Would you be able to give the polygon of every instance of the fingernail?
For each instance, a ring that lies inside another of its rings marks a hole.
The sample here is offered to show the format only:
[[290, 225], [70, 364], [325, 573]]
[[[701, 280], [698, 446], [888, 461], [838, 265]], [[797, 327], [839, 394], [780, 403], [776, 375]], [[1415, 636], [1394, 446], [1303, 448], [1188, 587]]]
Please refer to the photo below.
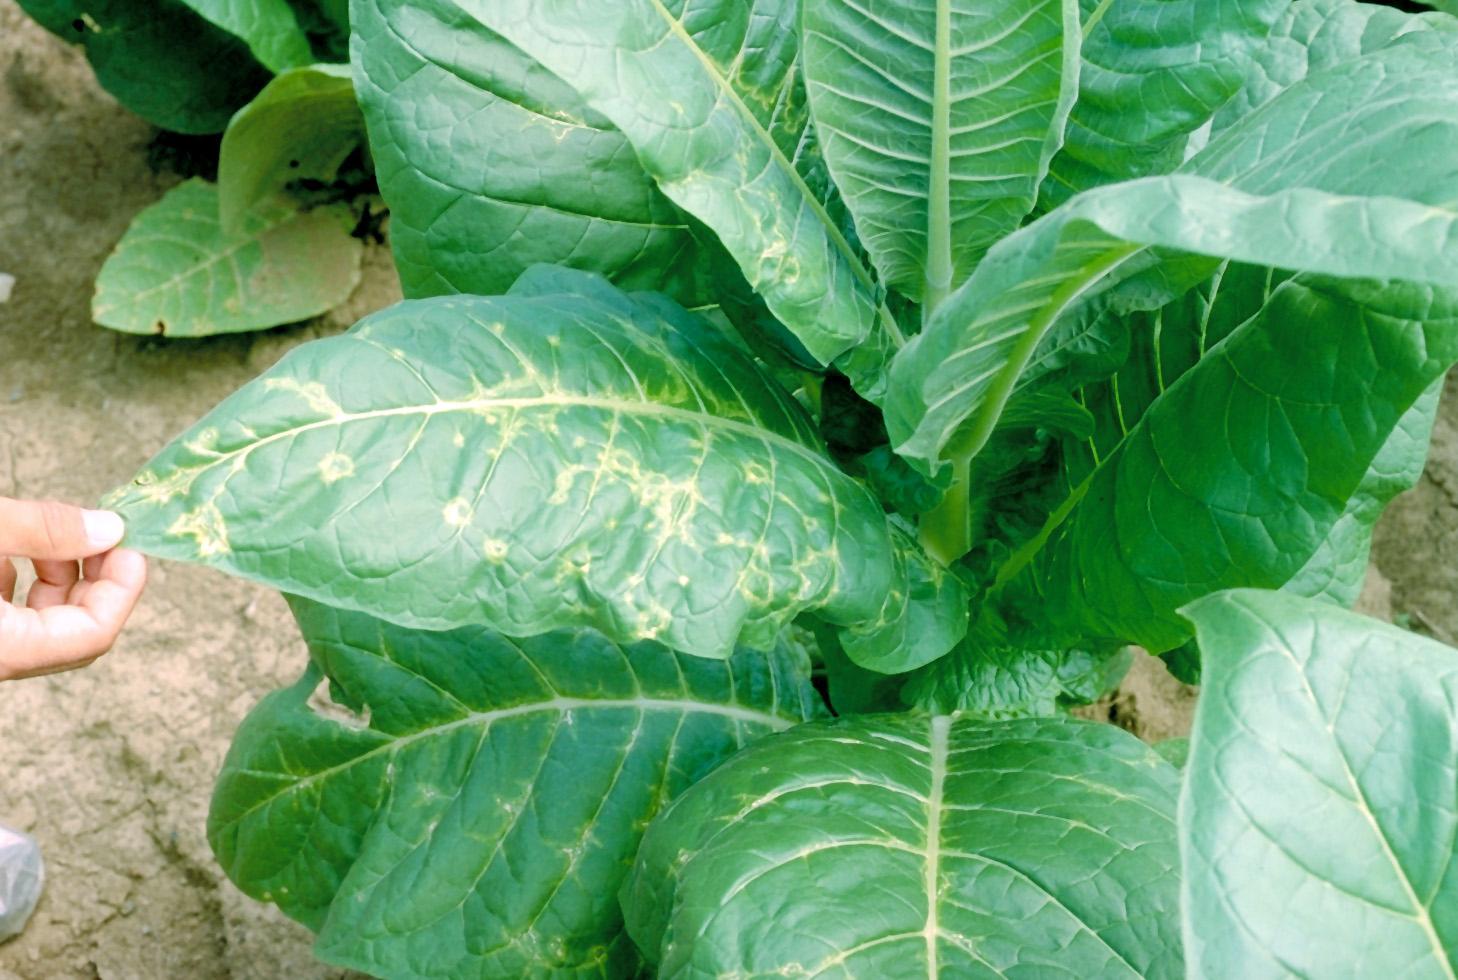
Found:
[[116, 546], [124, 538], [125, 528], [123, 519], [115, 512], [87, 510], [83, 512], [83, 523], [90, 545], [100, 550], [106, 550]]

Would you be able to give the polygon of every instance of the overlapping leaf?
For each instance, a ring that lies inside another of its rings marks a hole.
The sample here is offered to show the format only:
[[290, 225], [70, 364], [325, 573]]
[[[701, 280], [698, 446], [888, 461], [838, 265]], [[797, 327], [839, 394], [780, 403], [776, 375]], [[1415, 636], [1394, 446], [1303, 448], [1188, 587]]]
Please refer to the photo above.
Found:
[[347, 206], [331, 205], [304, 211], [283, 197], [265, 200], [240, 216], [236, 230], [225, 230], [220, 219], [218, 187], [195, 178], [171, 190], [161, 201], [138, 214], [98, 275], [91, 313], [97, 323], [123, 332], [189, 337], [254, 330], [302, 320], [325, 312], [347, 299], [359, 281], [362, 243], [350, 234], [353, 217]]
[[1210, 592], [1237, 586], [1281, 587], [1300, 572], [1347, 515], [1394, 430], [1458, 356], [1458, 311], [1452, 296], [1425, 288], [1344, 284], [1302, 276], [1277, 287], [1263, 307], [1160, 396], [1092, 475], [1082, 483], [1061, 523], [1050, 527], [1019, 573], [1011, 565], [1004, 573], [1021, 615], [1054, 645], [1090, 638], [1138, 642], [1156, 652], [1171, 649], [1189, 637], [1177, 607]]
[[221, 145], [218, 170], [220, 218], [225, 229], [234, 230], [248, 210], [292, 181], [303, 179], [331, 181], [337, 176], [340, 165], [364, 138], [364, 123], [356, 100], [348, 66], [320, 64], [285, 71], [274, 79], [230, 121]]
[[242, 40], [201, 18], [180, 0], [23, 0], [22, 8], [49, 30], [67, 40], [82, 44], [99, 83], [128, 109], [162, 128], [185, 133], [222, 132], [231, 116], [268, 82], [269, 70], [259, 63]]
[[1349, 608], [1357, 602], [1367, 578], [1373, 531], [1385, 507], [1398, 495], [1416, 486], [1424, 470], [1443, 383], [1440, 378], [1404, 415], [1378, 453], [1340, 517], [1304, 567], [1282, 587], [1295, 595], [1327, 599]]
[[1273, 27], [1266, 41], [1254, 49], [1247, 61], [1246, 81], [1227, 105], [1214, 117], [1214, 128], [1217, 133], [1235, 123], [1291, 85], [1315, 72], [1325, 70], [1391, 45], [1405, 35], [1433, 30], [1458, 31], [1458, 20], [1431, 14], [1414, 15], [1390, 7], [1353, 0], [1305, 0], [1289, 4]]
[[823, 364], [852, 352], [841, 364], [864, 394], [880, 397], [882, 360], [899, 338], [879, 309], [871, 276], [796, 164], [795, 151], [803, 144], [804, 113], [791, 113], [799, 91], [797, 4], [791, 0], [720, 0], [691, 4], [681, 0], [628, 0], [608, 5], [592, 0], [457, 0], [465, 10], [568, 83], [622, 132], [666, 195], [713, 230], [773, 312]]
[[911, 703], [936, 712], [964, 712], [967, 716], [991, 720], [1052, 716], [1070, 704], [1090, 704], [1112, 691], [1127, 672], [1133, 657], [1127, 647], [1096, 650], [1075, 649], [1030, 649], [1011, 643], [1005, 636], [988, 635], [980, 630], [943, 657], [902, 679], [897, 707]]
[[199, 560], [329, 603], [427, 629], [482, 623], [518, 636], [562, 626], [594, 626], [617, 640], [657, 639], [678, 650], [723, 658], [740, 642], [768, 645], [787, 621], [805, 611], [846, 627], [889, 630], [924, 595], [912, 591], [885, 516], [873, 496], [829, 462], [800, 406], [725, 338], [665, 300], [635, 300], [588, 274], [549, 269], [506, 298], [455, 297], [409, 302], [364, 320], [348, 335], [304, 346], [214, 411], [110, 500], [127, 517], [132, 542], [160, 556]]
[[1274, 21], [1290, 4], [1283, 0], [1079, 0], [1085, 27], [1078, 97], [1067, 127], [1066, 144], [1053, 163], [1041, 197], [1045, 206], [1059, 205], [1075, 193], [1111, 182], [1169, 172], [1182, 161], [1189, 138], [1242, 88], [1251, 58], [1261, 49]]
[[[1096, 432], [1087, 440], [1087, 453], [1065, 444], [1064, 468], [1068, 484], [1077, 487], [1103, 458], [1108, 458], [1169, 387], [1237, 329], [1262, 313], [1276, 290], [1291, 277], [1272, 270], [1224, 263], [1215, 276], [1178, 300], [1150, 313], [1126, 314], [1122, 328], [1132, 337], [1127, 362], [1108, 379], [1082, 388], [1078, 396], [1096, 418]], [[1348, 607], [1356, 601], [1365, 579], [1373, 526], [1390, 499], [1414, 485], [1422, 473], [1441, 383], [1436, 383], [1400, 420], [1347, 503], [1344, 512], [1303, 568], [1282, 587], [1298, 595], [1323, 596]], [[1078, 374], [1102, 361], [1102, 352], [1096, 349], [1080, 357], [1085, 363], [1073, 371]]]
[[[1446, 205], [1458, 183], [1458, 77], [1446, 69], [1442, 54], [1455, 50], [1455, 38], [1433, 31], [1296, 83], [1224, 134], [1185, 166], [1186, 174], [1107, 187], [1085, 194], [1002, 241], [970, 280], [936, 313], [927, 330], [898, 355], [892, 371], [895, 396], [888, 405], [888, 425], [901, 452], [931, 467], [953, 441], [952, 454], [975, 453], [989, 436], [1022, 370], [1057, 320], [1084, 298], [1148, 266], [1172, 278], [1162, 285], [1178, 294], [1216, 268], [1149, 252], [1149, 247], [1340, 276], [1373, 276], [1439, 284], [1454, 282], [1458, 247], [1443, 231], [1453, 213], [1415, 205]], [[1382, 146], [1412, 147], [1404, 167], [1394, 172]], [[1325, 197], [1330, 195], [1390, 195], [1411, 202]], [[1406, 234], [1423, 225], [1433, 236], [1419, 243]], [[1400, 257], [1404, 248], [1426, 265]], [[1213, 187], [1196, 176], [1230, 186]]]
[[748, 975], [919, 977], [1049, 975], [1143, 978], [1181, 977], [1174, 811], [1178, 773], [1131, 736], [1110, 726], [1051, 719], [995, 723], [913, 714], [854, 718], [807, 725], [757, 743], [685, 793], [649, 829], [623, 897], [629, 931], [661, 976], [691, 978]]
[[260, 63], [275, 72], [306, 65], [313, 59], [308, 40], [301, 28], [289, 0], [182, 0], [184, 4], [210, 23], [243, 40]]
[[963, 281], [990, 245], [1016, 227], [1032, 208], [1077, 92], [1080, 27], [1077, 0], [1018, 0], [961, 6], [949, 0], [914, 6], [892, 0], [831, 0], [804, 7], [804, 62], [813, 115], [828, 164], [857, 223], [860, 240], [873, 257], [883, 279], [909, 297], [933, 306]]
[[1089, 192], [996, 246], [971, 280], [938, 311], [928, 329], [903, 350], [893, 366], [887, 425], [898, 451], [932, 470], [944, 453], [974, 455], [990, 436], [1021, 372], [1055, 319], [1121, 266], [1130, 266], [1152, 246], [1226, 257], [1261, 265], [1300, 268], [1333, 275], [1385, 277], [1439, 285], [1458, 280], [1458, 213], [1394, 199], [1342, 197], [1300, 188], [1257, 197], [1204, 178], [1181, 175], [1135, 181]]
[[449, 0], [373, 0], [357, 5], [353, 44], [361, 101], [369, 121], [372, 147], [382, 191], [392, 210], [391, 239], [407, 296], [503, 292], [532, 264], [549, 261], [601, 273], [630, 288], [652, 288], [693, 304], [702, 298], [701, 250], [694, 246], [684, 215], [658, 191], [621, 132], [561, 80]]
[[293, 600], [314, 663], [296, 685], [267, 697], [246, 720], [228, 757], [213, 802], [208, 834], [225, 870], [243, 889], [319, 931], [317, 950], [328, 961], [383, 976], [411, 977], [632, 976], [638, 959], [624, 933], [616, 896], [644, 828], [660, 807], [730, 754], [756, 738], [816, 716], [821, 711], [802, 660], [784, 649], [738, 653], [725, 663], [676, 655], [653, 643], [619, 647], [593, 631], [559, 631], [517, 642], [478, 627], [432, 634], [393, 627], [369, 617]]
[[1191, 977], [1452, 977], [1458, 969], [1458, 868], [1454, 843], [1458, 828], [1458, 651], [1327, 605], [1274, 593], [1239, 591], [1206, 598], [1189, 608], [1205, 655], [1204, 693], [1196, 716], [1180, 809], [1181, 849], [1185, 863], [1184, 926]]

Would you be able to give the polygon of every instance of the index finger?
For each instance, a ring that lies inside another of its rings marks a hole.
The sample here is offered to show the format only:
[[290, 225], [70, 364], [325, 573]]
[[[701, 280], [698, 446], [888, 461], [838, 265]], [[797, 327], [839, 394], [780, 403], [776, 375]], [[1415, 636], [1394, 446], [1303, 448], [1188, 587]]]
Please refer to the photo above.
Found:
[[0, 497], [0, 553], [34, 559], [67, 561], [78, 560], [108, 551], [119, 543], [125, 531], [122, 519], [112, 512], [88, 510], [52, 501], [24, 501]]

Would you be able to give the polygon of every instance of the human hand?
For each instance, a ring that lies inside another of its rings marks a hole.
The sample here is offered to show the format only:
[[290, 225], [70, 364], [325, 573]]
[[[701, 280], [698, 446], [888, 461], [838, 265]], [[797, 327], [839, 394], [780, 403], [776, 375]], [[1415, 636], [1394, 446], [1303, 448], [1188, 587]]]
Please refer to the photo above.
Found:
[[[146, 561], [139, 552], [116, 548], [125, 533], [121, 518], [109, 512], [91, 511], [53, 502], [21, 501], [0, 497], [0, 681], [59, 672], [87, 665], [110, 649], [142, 592], [146, 578]], [[18, 575], [11, 557], [30, 558], [37, 574], [24, 609], [13, 604]]]

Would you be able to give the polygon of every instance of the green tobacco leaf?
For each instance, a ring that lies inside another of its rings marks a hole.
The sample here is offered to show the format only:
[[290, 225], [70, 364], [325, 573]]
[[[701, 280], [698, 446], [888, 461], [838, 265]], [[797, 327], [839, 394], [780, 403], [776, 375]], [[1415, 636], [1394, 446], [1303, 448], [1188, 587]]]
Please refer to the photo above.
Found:
[[816, 642], [830, 704], [836, 714], [844, 715], [903, 710], [906, 706], [899, 695], [905, 681], [905, 677], [884, 674], [857, 666], [845, 653], [838, 636], [835, 631], [819, 626], [815, 631]]
[[1206, 593], [1234, 587], [1279, 588], [1296, 576], [1340, 524], [1394, 430], [1458, 356], [1458, 308], [1451, 297], [1424, 287], [1344, 283], [1304, 276], [1281, 284], [1262, 307], [1161, 395], [1096, 471], [1082, 483], [1062, 521], [1048, 529], [1022, 569], [1011, 563], [1002, 573], [1011, 605], [1043, 642], [1055, 646], [1094, 639], [1140, 643], [1155, 653], [1177, 647], [1190, 635], [1176, 609]]
[[[1173, 383], [1198, 366], [1203, 356], [1248, 321], [1262, 316], [1275, 291], [1291, 277], [1271, 270], [1225, 263], [1215, 276], [1186, 295], [1152, 313], [1131, 315], [1122, 326], [1133, 337], [1128, 361], [1104, 383], [1084, 387], [1079, 396], [1098, 416], [1099, 432], [1091, 437], [1084, 467], [1065, 461], [1069, 483], [1076, 485], [1089, 475], [1093, 460], [1113, 456], [1122, 441]], [[1325, 597], [1347, 606], [1355, 602], [1365, 580], [1373, 526], [1390, 499], [1415, 484], [1422, 472], [1441, 385], [1438, 381], [1403, 417], [1377, 455], [1338, 520], [1306, 564], [1283, 588], [1296, 594]], [[1090, 360], [1097, 361], [1101, 355], [1096, 350]], [[1297, 548], [1298, 537], [1287, 543]]]
[[593, 631], [559, 631], [516, 642], [477, 627], [442, 633], [416, 632], [301, 600], [292, 600], [314, 662], [298, 683], [265, 699], [245, 720], [226, 761], [212, 804], [208, 836], [226, 872], [240, 887], [318, 931], [317, 951], [326, 961], [383, 976], [440, 977], [631, 976], [638, 959], [624, 933], [616, 896], [647, 823], [663, 805], [737, 749], [762, 736], [824, 713], [807, 679], [808, 664], [788, 651], [742, 652], [723, 662], [674, 655], [654, 643], [620, 647]]
[[623, 898], [629, 932], [662, 977], [785, 976], [943, 977], [1046, 976], [1157, 978], [1182, 976], [1174, 813], [1179, 774], [1130, 735], [1107, 725], [1049, 719], [992, 723], [910, 713], [813, 723], [756, 743], [688, 791], [661, 815], [645, 836]]
[[929, 557], [917, 543], [914, 534], [894, 521], [892, 526], [897, 563], [906, 569], [897, 579], [908, 581], [909, 597], [894, 590], [888, 593], [882, 614], [873, 625], [848, 628], [841, 632], [841, 645], [845, 653], [860, 667], [889, 674], [913, 669], [940, 658], [962, 640], [968, 628], [969, 592], [955, 573]]
[[1008, 238], [992, 250], [978, 271], [934, 316], [927, 330], [912, 340], [894, 362], [887, 424], [897, 451], [933, 471], [945, 453], [970, 456], [980, 450], [995, 428], [1020, 374], [1057, 317], [1122, 266], [1129, 267], [1154, 247], [1341, 276], [1374, 276], [1440, 285], [1458, 280], [1458, 213], [1396, 199], [1343, 197], [1303, 188], [1256, 196], [1201, 177], [1180, 175], [1135, 181], [1091, 191]]
[[344, 301], [358, 284], [362, 244], [349, 233], [354, 218], [346, 206], [326, 206], [303, 212], [285, 198], [266, 201], [245, 215], [236, 233], [226, 233], [220, 224], [217, 186], [195, 178], [171, 190], [160, 202], [140, 212], [99, 273], [91, 313], [98, 324], [129, 333], [191, 337], [254, 330], [302, 320], [323, 313]]
[[878, 313], [877, 291], [868, 271], [797, 165], [796, 152], [803, 144], [805, 114], [793, 111], [798, 99], [797, 3], [792, 0], [715, 0], [691, 6], [680, 0], [623, 0], [608, 5], [594, 0], [457, 0], [460, 6], [567, 82], [626, 135], [642, 164], [666, 195], [713, 230], [773, 312], [820, 362], [827, 363], [869, 341], [842, 365], [863, 394], [880, 396], [880, 361], [899, 338], [889, 335], [895, 328]]
[[1320, 603], [1274, 593], [1239, 591], [1205, 598], [1188, 608], [1205, 652], [1204, 693], [1196, 716], [1180, 809], [1181, 848], [1185, 864], [1183, 907], [1191, 977], [1453, 977], [1458, 966], [1458, 874], [1454, 842], [1458, 827], [1458, 652], [1418, 636]]
[[993, 720], [1054, 716], [1067, 703], [1091, 703], [1115, 687], [1127, 671], [1133, 656], [1124, 648], [1091, 651], [1080, 649], [1058, 650], [1025, 649], [1010, 643], [1004, 635], [990, 636], [980, 629], [945, 656], [908, 676], [901, 692], [902, 701], [940, 713], [963, 712], [972, 717]]
[[181, 0], [193, 11], [210, 23], [243, 40], [260, 63], [276, 73], [307, 64], [313, 59], [308, 39], [301, 29], [288, 0]]
[[1374, 526], [1389, 502], [1418, 483], [1424, 470], [1443, 383], [1440, 377], [1402, 417], [1378, 453], [1337, 522], [1303, 568], [1282, 589], [1295, 595], [1327, 599], [1348, 608], [1356, 603], [1367, 577]]
[[1384, 6], [1352, 0], [1307, 0], [1289, 5], [1273, 27], [1265, 43], [1256, 48], [1249, 59], [1245, 84], [1213, 120], [1216, 133], [1234, 124], [1290, 86], [1312, 74], [1358, 58], [1390, 45], [1406, 34], [1434, 30], [1458, 31], [1458, 21], [1430, 14], [1415, 15]]
[[502, 293], [531, 265], [548, 261], [604, 274], [626, 287], [666, 291], [689, 305], [702, 300], [703, 255], [692, 239], [685, 216], [656, 188], [625, 137], [565, 83], [448, 0], [368, 0], [357, 5], [353, 45], [358, 86], [382, 192], [391, 208], [391, 238], [404, 289], [411, 298], [454, 293]]
[[1063, 128], [1077, 91], [1080, 26], [1077, 0], [1012, 0], [960, 8], [949, 0], [919, 7], [890, 0], [830, 0], [805, 5], [803, 17], [805, 74], [814, 121], [827, 162], [856, 221], [859, 236], [886, 281], [909, 297], [933, 306], [964, 281], [988, 247], [1017, 227], [1032, 208], [1050, 159], [1062, 144]]
[[588, 274], [550, 268], [507, 297], [448, 297], [408, 302], [365, 319], [350, 334], [305, 345], [231, 398], [151, 462], [138, 480], [109, 499], [127, 517], [130, 542], [162, 557], [197, 560], [319, 600], [425, 629], [480, 624], [523, 636], [558, 627], [593, 626], [616, 640], [658, 639], [676, 650], [724, 658], [739, 644], [772, 643], [782, 626], [804, 611], [841, 626], [891, 629], [921, 593], [913, 593], [886, 517], [872, 495], [829, 461], [800, 405], [720, 333], [665, 299], [639, 300]]
[[[1458, 278], [1444, 263], [1458, 257], [1458, 247], [1440, 236], [1423, 243], [1404, 241], [1408, 222], [1437, 228], [1448, 221], [1458, 185], [1458, 78], [1449, 68], [1458, 36], [1429, 31], [1297, 83], [1215, 139], [1175, 177], [1134, 181], [1088, 192], [1002, 241], [973, 276], [935, 315], [927, 329], [898, 355], [892, 369], [894, 397], [887, 405], [888, 425], [900, 451], [930, 468], [955, 437], [954, 455], [974, 454], [988, 439], [1020, 377], [1056, 324], [1082, 301], [1136, 274], [1142, 308], [1158, 306], [1214, 273], [1220, 258], [1341, 276], [1373, 275], [1444, 285]], [[1382, 264], [1370, 264], [1362, 253], [1377, 241], [1395, 239], [1427, 265], [1422, 270], [1378, 247]], [[1397, 168], [1377, 146], [1404, 146], [1403, 165]], [[1445, 208], [1441, 213], [1384, 199], [1377, 194]], [[1219, 181], [1225, 188], [1189, 182], [1197, 177]], [[1374, 197], [1342, 201], [1318, 193]]]
[[322, 64], [283, 71], [231, 120], [222, 140], [218, 170], [220, 216], [226, 230], [236, 230], [246, 212], [288, 183], [299, 179], [334, 180], [341, 163], [364, 138], [364, 122], [355, 98], [348, 66]]
[[230, 117], [268, 81], [270, 71], [258, 62], [240, 39], [204, 20], [178, 0], [23, 0], [20, 6], [46, 28], [66, 40], [82, 44], [99, 83], [126, 108], [163, 129], [196, 134], [222, 132]]
[[1083, 45], [1078, 98], [1067, 126], [1066, 145], [1052, 163], [1041, 201], [1046, 208], [1062, 203], [1079, 191], [1117, 181], [1169, 172], [1181, 163], [1189, 137], [1238, 91], [1245, 80], [1249, 60], [1259, 50], [1272, 24], [1289, 4], [1283, 0], [1080, 0], [1087, 30]]

